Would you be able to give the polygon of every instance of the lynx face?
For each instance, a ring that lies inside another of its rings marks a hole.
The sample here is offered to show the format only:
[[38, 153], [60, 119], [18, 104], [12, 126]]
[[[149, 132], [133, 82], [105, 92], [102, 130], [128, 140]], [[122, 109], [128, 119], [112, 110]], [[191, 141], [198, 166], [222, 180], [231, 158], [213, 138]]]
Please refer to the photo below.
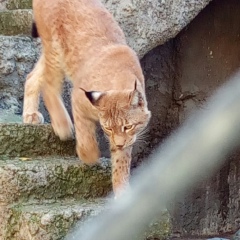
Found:
[[138, 136], [146, 127], [149, 121], [151, 116], [151, 112], [147, 108], [146, 101], [138, 90], [135, 89], [134, 91], [108, 91], [103, 93], [101, 92], [92, 92], [88, 93], [88, 96], [94, 106], [98, 109], [99, 113], [99, 121], [103, 130], [108, 137], [111, 144], [112, 150], [123, 149], [127, 147], [132, 145], [136, 140]]

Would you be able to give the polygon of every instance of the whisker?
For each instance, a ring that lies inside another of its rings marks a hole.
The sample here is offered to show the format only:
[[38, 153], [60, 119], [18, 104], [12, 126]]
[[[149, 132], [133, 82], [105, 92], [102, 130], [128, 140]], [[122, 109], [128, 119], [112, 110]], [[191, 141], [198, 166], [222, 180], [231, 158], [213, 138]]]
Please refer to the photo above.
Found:
[[140, 136], [144, 134], [147, 134], [149, 132], [149, 128], [147, 127], [145, 128], [136, 135]]
[[148, 131], [143, 131], [137, 134], [137, 139], [145, 139], [149, 137]]
[[137, 135], [137, 138], [145, 138], [150, 136], [146, 133], [142, 133], [142, 134]]
[[147, 141], [146, 141], [142, 139], [139, 140], [138, 138], [135, 142], [136, 143], [143, 143], [147, 144]]

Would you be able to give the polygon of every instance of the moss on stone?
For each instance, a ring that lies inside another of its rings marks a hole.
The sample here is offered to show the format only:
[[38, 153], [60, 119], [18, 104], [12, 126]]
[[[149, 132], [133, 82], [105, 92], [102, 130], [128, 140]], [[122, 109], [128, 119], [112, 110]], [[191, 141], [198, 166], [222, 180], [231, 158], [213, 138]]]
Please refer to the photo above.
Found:
[[39, 125], [13, 124], [0, 124], [0, 156], [19, 157], [25, 157], [48, 156], [52, 155], [59, 156], [76, 156], [75, 147], [75, 140], [61, 141], [54, 133], [52, 129], [51, 125], [47, 124]]
[[[16, 233], [17, 232], [19, 231], [19, 227], [18, 224], [20, 220], [21, 216], [21, 211], [18, 204], [17, 206], [16, 204], [15, 208], [8, 208], [9, 210], [9, 214], [2, 217], [6, 218], [6, 221], [4, 222], [7, 222], [6, 227], [5, 225], [6, 230], [4, 234], [3, 235], [3, 239], [9, 240], [8, 239], [14, 240], [18, 240], [14, 237]], [[1, 232], [0, 235], [1, 237]]]
[[[11, 215], [9, 215], [6, 228], [7, 230], [4, 234], [0, 235], [6, 240], [22, 240], [31, 239], [34, 237], [35, 240], [60, 240], [64, 238], [75, 225], [77, 222], [77, 227], [80, 228], [92, 220], [87, 217], [91, 216], [95, 216], [101, 213], [106, 208], [105, 204], [107, 200], [101, 199], [95, 199], [97, 200], [58, 202], [59, 203], [49, 204], [45, 203], [40, 205], [16, 205], [11, 207]], [[161, 215], [161, 220], [155, 221], [145, 230], [143, 232], [140, 236], [132, 240], [163, 240], [170, 236], [171, 228], [170, 215], [165, 211], [159, 215]]]
[[[159, 240], [166, 239], [170, 236], [172, 229], [171, 218], [169, 212], [166, 210], [162, 212], [159, 217], [152, 221], [148, 226], [146, 230], [142, 235], [142, 239], [145, 240], [145, 239], [150, 240]], [[136, 240], [141, 240], [141, 238], [139, 238]]]
[[18, 202], [24, 202], [33, 201], [37, 202], [47, 200], [55, 203], [61, 199], [85, 199], [103, 197], [110, 193], [112, 189], [111, 178], [111, 168], [107, 161], [102, 161], [100, 165], [90, 167], [83, 164], [76, 158], [59, 158], [55, 156], [43, 159], [42, 158], [26, 160], [14, 159], [0, 161], [0, 181], [5, 183], [0, 190], [0, 202], [6, 204], [10, 204]]
[[8, 0], [6, 6], [6, 8], [10, 10], [19, 9], [32, 9], [32, 0]]
[[4, 240], [24, 240], [28, 239], [43, 240], [59, 240], [64, 238], [68, 232], [74, 225], [77, 221], [82, 221], [88, 216], [97, 214], [103, 210], [103, 200], [100, 199], [96, 200], [89, 201], [67, 202], [69, 203], [62, 202], [53, 204], [31, 205], [16, 205], [11, 207], [11, 215], [8, 219], [6, 226], [6, 231], [0, 235]]
[[9, 11], [5, 10], [7, 11], [1, 11], [0, 14], [0, 23], [1, 21], [0, 28], [0, 34], [3, 35], [9, 36], [12, 35], [25, 34], [29, 35], [31, 31], [32, 17], [32, 11], [30, 10], [13, 10]]

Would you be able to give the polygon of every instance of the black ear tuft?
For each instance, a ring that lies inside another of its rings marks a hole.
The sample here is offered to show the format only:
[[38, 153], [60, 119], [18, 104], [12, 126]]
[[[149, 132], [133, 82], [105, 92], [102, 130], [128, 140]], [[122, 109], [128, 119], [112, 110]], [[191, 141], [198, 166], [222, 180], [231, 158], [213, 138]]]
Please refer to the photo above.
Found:
[[32, 27], [31, 34], [33, 38], [38, 38], [39, 36], [36, 24], [35, 22], [32, 22]]
[[93, 97], [93, 92], [95, 91], [91, 91], [89, 92], [85, 91], [85, 94], [86, 96], [92, 104], [96, 101], [95, 100]]
[[86, 96], [93, 105], [96, 106], [98, 105], [98, 103], [102, 96], [106, 95], [105, 94], [104, 92], [92, 91], [86, 91], [83, 89], [82, 89], [85, 93]]

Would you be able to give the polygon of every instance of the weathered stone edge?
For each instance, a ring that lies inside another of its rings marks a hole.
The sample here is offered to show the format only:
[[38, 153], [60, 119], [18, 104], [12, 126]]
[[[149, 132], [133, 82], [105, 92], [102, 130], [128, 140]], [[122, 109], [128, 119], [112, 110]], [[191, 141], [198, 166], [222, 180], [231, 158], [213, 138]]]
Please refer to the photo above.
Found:
[[64, 158], [66, 159], [52, 157], [47, 159], [20, 159], [0, 161], [0, 204], [9, 204], [19, 202], [43, 202], [45, 201], [56, 202], [60, 199], [87, 199], [106, 196], [112, 191], [110, 161], [102, 158], [100, 164], [93, 166], [88, 166], [82, 163], [76, 158]]
[[87, 217], [92, 215], [99, 214], [103, 208], [103, 202], [100, 198], [98, 201], [93, 201], [85, 202], [87, 201], [61, 203], [37, 205], [15, 205], [9, 206], [4, 209], [0, 207], [0, 216], [2, 220], [2, 229], [0, 225], [0, 238], [7, 240], [29, 240], [33, 239], [38, 240], [44, 240], [51, 239], [55, 240], [62, 239], [67, 233], [72, 226], [78, 221], [83, 221]]
[[24, 157], [47, 156], [53, 155], [64, 156], [76, 156], [75, 147], [75, 140], [61, 141], [54, 133], [50, 124], [33, 125], [27, 124], [0, 124], [0, 156], [19, 157]]
[[[80, 228], [85, 224], [92, 220], [86, 217], [91, 216], [95, 216], [99, 214], [104, 210], [106, 210], [106, 205], [105, 207], [106, 200], [98, 199], [88, 203], [86, 202], [70, 202], [63, 204], [59, 203], [59, 204], [25, 206], [19, 205], [8, 208], [8, 214], [5, 213], [4, 217], [7, 225], [5, 233], [4, 239], [9, 240], [30, 240], [34, 235], [34, 239], [38, 240], [53, 239], [55, 240], [64, 238], [71, 230], [73, 226], [77, 223], [76, 228]], [[170, 217], [167, 211], [164, 211], [161, 215], [161, 220], [153, 221], [141, 236], [135, 237], [137, 238], [132, 240], [156, 239], [154, 238], [165, 239], [171, 234], [171, 224]], [[71, 234], [69, 234], [67, 239], [71, 239]], [[29, 238], [25, 239], [27, 235]]]

